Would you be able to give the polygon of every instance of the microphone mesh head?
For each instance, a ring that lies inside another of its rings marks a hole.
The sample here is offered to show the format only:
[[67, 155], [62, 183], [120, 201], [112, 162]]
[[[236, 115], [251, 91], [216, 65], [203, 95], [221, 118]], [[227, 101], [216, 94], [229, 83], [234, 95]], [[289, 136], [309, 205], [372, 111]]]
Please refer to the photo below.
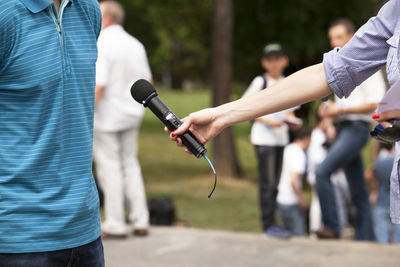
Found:
[[154, 92], [156, 92], [156, 90], [153, 85], [146, 80], [142, 79], [141, 79], [139, 80], [138, 80], [132, 85], [131, 90], [131, 94], [134, 99], [141, 104], [143, 104], [143, 101], [147, 99], [148, 96]]

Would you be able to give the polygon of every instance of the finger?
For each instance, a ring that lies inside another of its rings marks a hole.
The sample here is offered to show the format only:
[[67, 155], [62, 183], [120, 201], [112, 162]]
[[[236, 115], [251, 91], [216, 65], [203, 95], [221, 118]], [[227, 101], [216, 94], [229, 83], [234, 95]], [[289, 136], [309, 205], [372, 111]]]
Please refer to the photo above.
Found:
[[172, 132], [175, 135], [180, 135], [184, 133], [189, 130], [190, 127], [192, 123], [192, 120], [189, 115], [188, 117], [185, 118], [180, 121], [182, 121], [182, 125], [179, 128]]
[[[177, 138], [176, 141], [177, 146], [182, 147], [184, 147], [183, 143], [182, 142], [181, 138]], [[185, 151], [186, 153], [191, 154], [193, 154], [188, 150], [189, 149], [185, 147]]]
[[176, 141], [177, 140], [177, 136], [174, 131], [170, 134], [170, 140], [172, 141]]
[[389, 111], [378, 113], [376, 113], [372, 115], [372, 118], [379, 121], [386, 121], [392, 119], [400, 119], [400, 110], [391, 110], [393, 111]]
[[170, 131], [165, 125], [164, 129], [164, 133], [165, 132], [169, 133]]
[[180, 147], [184, 146], [182, 142], [181, 138], [176, 138], [176, 144]]

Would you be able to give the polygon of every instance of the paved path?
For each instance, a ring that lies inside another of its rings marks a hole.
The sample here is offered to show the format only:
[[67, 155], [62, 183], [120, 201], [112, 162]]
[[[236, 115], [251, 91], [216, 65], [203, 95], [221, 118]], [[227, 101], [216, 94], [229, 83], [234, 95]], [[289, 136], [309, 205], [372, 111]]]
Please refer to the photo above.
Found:
[[125, 240], [104, 240], [106, 267], [131, 267], [135, 266], [158, 267], [215, 267], [253, 267], [263, 266], [284, 267], [288, 266], [305, 267], [391, 267], [400, 266], [400, 245], [384, 245], [362, 242], [338, 241], [318, 241], [307, 239], [291, 239], [289, 242], [266, 238], [259, 234], [203, 230], [187, 228], [169, 228], [158, 227], [151, 229], [151, 235], [145, 238], [138, 238], [132, 237]]

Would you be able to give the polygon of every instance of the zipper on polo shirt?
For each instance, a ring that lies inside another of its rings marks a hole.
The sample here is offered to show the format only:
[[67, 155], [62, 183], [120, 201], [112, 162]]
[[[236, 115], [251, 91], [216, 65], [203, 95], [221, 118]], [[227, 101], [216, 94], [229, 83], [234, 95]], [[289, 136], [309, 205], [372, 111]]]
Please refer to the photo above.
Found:
[[49, 12], [55, 23], [58, 34], [60, 46], [61, 56], [63, 71], [63, 75], [64, 77], [68, 74], [69, 70], [68, 65], [66, 61], [63, 32], [62, 27], [62, 18], [64, 10], [69, 1], [67, 0], [62, 0], [61, 5], [60, 3], [59, 13], [57, 14], [55, 10], [54, 4], [50, 6], [49, 7]]
[[60, 20], [58, 19], [56, 19], [57, 31], [58, 29], [59, 34], [62, 34], [62, 30]]

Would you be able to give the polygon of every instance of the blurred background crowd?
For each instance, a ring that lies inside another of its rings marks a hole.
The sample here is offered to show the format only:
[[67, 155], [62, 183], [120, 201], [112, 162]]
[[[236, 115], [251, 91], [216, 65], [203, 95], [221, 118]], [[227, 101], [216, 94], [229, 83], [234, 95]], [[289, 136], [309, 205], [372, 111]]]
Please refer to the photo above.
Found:
[[312, 103], [257, 119], [250, 123], [243, 123], [225, 131], [207, 147], [221, 179], [213, 198], [207, 200], [207, 193], [212, 184], [212, 175], [205, 162], [186, 155], [169, 142], [159, 121], [128, 95], [131, 84], [138, 79], [146, 79], [155, 84], [159, 94], [178, 116], [182, 117], [193, 111], [212, 105], [216, 105], [264, 90], [279, 80], [297, 70], [321, 61], [323, 54], [333, 48], [344, 46], [358, 28], [377, 12], [386, 1], [373, 0], [327, 1], [320, 0], [272, 1], [261, 0], [251, 1], [216, 0], [196, 1], [119, 0], [101, 2], [103, 26], [99, 41], [99, 58], [97, 63], [95, 131], [94, 136], [94, 168], [103, 206], [103, 237], [125, 238], [132, 229], [136, 236], [149, 235], [149, 224], [182, 225], [213, 229], [260, 232], [271, 237], [286, 239], [294, 235], [333, 239], [342, 238], [383, 242], [400, 242], [400, 230], [389, 220], [389, 181], [393, 157], [392, 144], [380, 144], [368, 137], [372, 124], [371, 116], [387, 88], [384, 70], [378, 72], [360, 86], [357, 96], [344, 100], [332, 99]]

